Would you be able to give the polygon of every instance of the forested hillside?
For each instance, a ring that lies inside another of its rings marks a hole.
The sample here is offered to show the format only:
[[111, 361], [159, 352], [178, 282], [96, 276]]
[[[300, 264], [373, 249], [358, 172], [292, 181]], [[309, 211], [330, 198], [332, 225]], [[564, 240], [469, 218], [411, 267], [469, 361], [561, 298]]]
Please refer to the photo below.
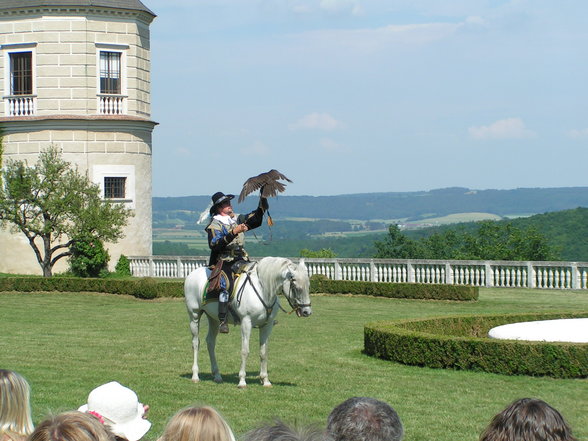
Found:
[[[465, 188], [450, 188], [417, 192], [376, 193], [330, 196], [282, 196], [270, 199], [271, 211], [276, 218], [309, 218], [351, 220], [420, 220], [457, 213], [474, 212], [490, 213], [500, 216], [514, 216], [535, 214], [569, 209], [588, 205], [588, 187], [568, 187], [566, 188], [525, 188], [509, 190], [473, 190]], [[189, 216], [191, 221], [195, 221], [198, 214], [206, 208], [210, 201], [210, 196], [192, 196], [188, 197], [153, 198], [154, 225], [171, 218], [170, 212], [179, 212]], [[257, 203], [256, 197], [251, 196], [241, 205], [236, 205], [236, 211], [243, 212], [253, 209]]]
[[[329, 249], [339, 257], [359, 258], [364, 257], [368, 258], [374, 256], [376, 252], [374, 242], [384, 238], [386, 233], [372, 233], [344, 235], [310, 235], [293, 238], [274, 236], [269, 229], [264, 225], [256, 237], [262, 241], [256, 242], [250, 234], [247, 248], [251, 255], [256, 256], [278, 255], [285, 256], [298, 256], [302, 249], [316, 250]], [[588, 261], [588, 208], [576, 208], [576, 209], [547, 213], [519, 219], [498, 221], [502, 223], [509, 222], [517, 228], [533, 227], [547, 238], [549, 244], [558, 252], [560, 260], [571, 261]], [[189, 247], [186, 243], [167, 243], [154, 243], [154, 253], [172, 255], [205, 255], [209, 253], [204, 244], [198, 248]], [[467, 223], [407, 231], [402, 232], [408, 237], [416, 240], [436, 233], [459, 229], [472, 231], [477, 228], [479, 223]]]
[[[395, 193], [378, 193], [319, 197], [301, 196], [281, 196], [270, 200], [270, 209], [276, 224], [270, 229], [266, 224], [248, 235], [247, 250], [254, 256], [279, 255], [297, 257], [302, 249], [314, 250], [331, 249], [338, 257], [373, 257], [376, 252], [374, 242], [385, 237], [389, 224], [414, 225], [436, 224], [433, 218], [450, 215], [459, 218], [459, 214], [478, 212], [487, 219], [512, 219], [513, 225], [521, 228], [532, 226], [545, 236], [563, 260], [588, 261], [588, 208], [576, 208], [588, 206], [588, 187], [575, 188], [488, 190], [479, 191], [462, 188], [453, 188], [421, 192]], [[154, 253], [170, 255], [199, 255], [208, 254], [202, 225], [195, 224], [199, 215], [210, 203], [209, 195], [192, 197], [158, 198], [153, 199]], [[462, 223], [414, 230], [402, 229], [408, 238], [417, 239], [453, 228], [474, 230], [477, 224], [473, 222]], [[251, 196], [242, 206], [235, 204], [236, 212], [246, 212], [256, 207], [257, 199]], [[168, 237], [160, 232], [171, 232]]]

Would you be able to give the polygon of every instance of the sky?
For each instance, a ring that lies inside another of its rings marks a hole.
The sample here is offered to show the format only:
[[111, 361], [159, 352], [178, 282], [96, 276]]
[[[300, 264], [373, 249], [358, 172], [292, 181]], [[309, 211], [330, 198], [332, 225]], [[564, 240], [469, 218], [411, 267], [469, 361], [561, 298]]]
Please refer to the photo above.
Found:
[[588, 150], [588, 2], [579, 0], [238, 0], [142, 0], [157, 16], [151, 26], [152, 75], [152, 119], [159, 123], [153, 134], [153, 196], [211, 195], [217, 191], [239, 194], [245, 179], [275, 168], [293, 180], [284, 194], [320, 196], [381, 192], [424, 191], [455, 186], [480, 189], [587, 186]]

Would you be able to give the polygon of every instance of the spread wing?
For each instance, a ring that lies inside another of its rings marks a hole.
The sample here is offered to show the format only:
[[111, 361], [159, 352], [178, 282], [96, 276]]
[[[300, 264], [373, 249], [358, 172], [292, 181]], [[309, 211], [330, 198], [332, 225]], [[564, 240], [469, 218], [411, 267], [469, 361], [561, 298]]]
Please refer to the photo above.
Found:
[[238, 199], [239, 203], [243, 201], [247, 195], [257, 190], [261, 190], [260, 195], [265, 198], [277, 196], [277, 194], [285, 190], [285, 183], [279, 182], [280, 180], [284, 180], [288, 182], [292, 182], [291, 180], [277, 170], [273, 169], [265, 173], [262, 173], [254, 177], [249, 178], [243, 185], [243, 187]]

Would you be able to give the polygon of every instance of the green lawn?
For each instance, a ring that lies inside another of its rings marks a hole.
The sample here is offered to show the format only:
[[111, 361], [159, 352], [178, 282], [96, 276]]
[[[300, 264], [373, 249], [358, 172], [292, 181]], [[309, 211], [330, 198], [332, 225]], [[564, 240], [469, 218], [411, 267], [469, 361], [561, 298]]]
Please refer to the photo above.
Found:
[[404, 422], [407, 441], [428, 440], [448, 441], [475, 440], [493, 415], [514, 399], [527, 396], [542, 398], [559, 409], [569, 421], [579, 439], [588, 439], [588, 380], [564, 380], [547, 378], [515, 377], [475, 372], [439, 370], [400, 365], [362, 355], [363, 323], [374, 320], [462, 314], [564, 310], [588, 310], [588, 292], [493, 289], [482, 289], [479, 302], [441, 302], [342, 296], [312, 296], [314, 315], [306, 319], [280, 313], [270, 346], [270, 379], [275, 387], [266, 390], [255, 380], [259, 366], [256, 335], [252, 341], [249, 368], [249, 386], [245, 391], [237, 388], [240, 335], [235, 327], [228, 336], [220, 336], [217, 352], [226, 383], [219, 385], [212, 382], [206, 349], [201, 350], [202, 383], [190, 383], [192, 352], [186, 311], [182, 299], [143, 301], [128, 297], [96, 294], [34, 294], [0, 293], [0, 367], [19, 371], [31, 382], [34, 419], [37, 423], [46, 413], [72, 409], [84, 404], [91, 388], [115, 379], [136, 390], [141, 400], [151, 405], [150, 419], [155, 424], [146, 439], [155, 440], [172, 413], [189, 404], [209, 404], [219, 409], [239, 436], [259, 423], [277, 416], [291, 422], [323, 424], [332, 407], [350, 396], [365, 395], [385, 400], [396, 408]]

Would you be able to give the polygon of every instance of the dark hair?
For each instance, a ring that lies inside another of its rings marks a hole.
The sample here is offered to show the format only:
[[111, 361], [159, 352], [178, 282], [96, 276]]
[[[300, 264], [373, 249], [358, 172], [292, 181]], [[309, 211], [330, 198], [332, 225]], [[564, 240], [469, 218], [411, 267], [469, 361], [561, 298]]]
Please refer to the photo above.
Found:
[[335, 407], [328, 418], [327, 427], [328, 436], [334, 441], [398, 441], [402, 439], [403, 433], [402, 423], [396, 411], [387, 403], [368, 397], [352, 397]]
[[515, 401], [494, 417], [480, 437], [480, 441], [514, 441], [518, 440], [533, 441], [576, 441], [569, 426], [563, 417], [558, 411], [542, 400], [529, 398], [523, 398]]
[[269, 423], [252, 430], [246, 433], [242, 441], [323, 441], [323, 431], [314, 426], [300, 427], [296, 428], [288, 425], [277, 418], [273, 423]]

